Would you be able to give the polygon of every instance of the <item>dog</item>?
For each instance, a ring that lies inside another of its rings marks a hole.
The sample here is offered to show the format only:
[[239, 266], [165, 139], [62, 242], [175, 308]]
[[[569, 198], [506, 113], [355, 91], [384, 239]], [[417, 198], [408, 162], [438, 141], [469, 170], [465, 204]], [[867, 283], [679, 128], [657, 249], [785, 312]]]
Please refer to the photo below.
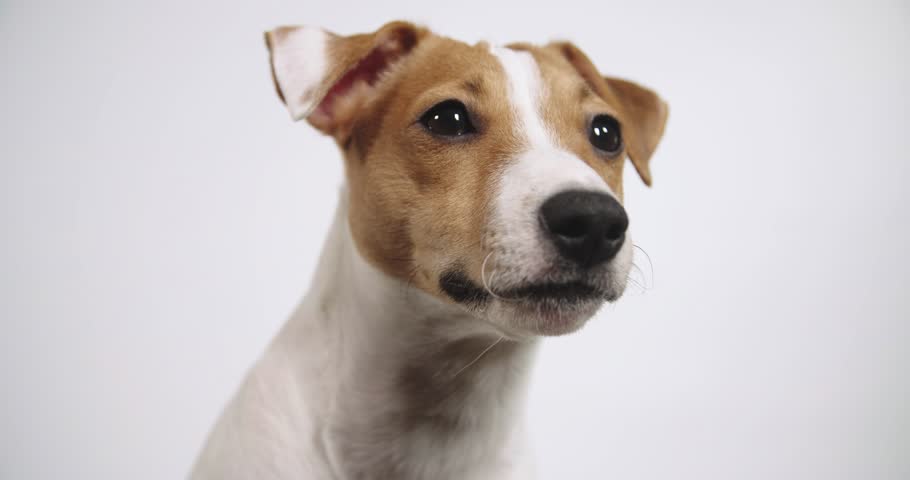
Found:
[[407, 22], [390, 22], [372, 33], [343, 36], [310, 26], [281, 27], [266, 33], [274, 84], [294, 120], [304, 120], [336, 141], [344, 160], [346, 183], [309, 292], [248, 375], [214, 427], [190, 475], [195, 479], [529, 479], [534, 469], [523, 436], [524, 394], [538, 339], [577, 331], [606, 302], [616, 301], [624, 291], [633, 258], [621, 178], [627, 156], [645, 184], [651, 185], [650, 159], [662, 135], [668, 114], [666, 103], [652, 91], [629, 81], [602, 76], [582, 51], [570, 43], [490, 45], [468, 45]]

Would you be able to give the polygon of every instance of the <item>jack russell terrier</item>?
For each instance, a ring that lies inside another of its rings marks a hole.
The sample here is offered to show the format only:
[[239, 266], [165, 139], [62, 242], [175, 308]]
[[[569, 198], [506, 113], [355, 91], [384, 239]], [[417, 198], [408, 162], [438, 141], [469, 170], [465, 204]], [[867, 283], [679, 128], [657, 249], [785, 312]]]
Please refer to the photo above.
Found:
[[539, 337], [575, 332], [606, 302], [617, 300], [624, 291], [633, 258], [626, 213], [621, 203], [624, 160], [627, 156], [644, 182], [650, 186], [649, 160], [662, 135], [667, 116], [667, 105], [653, 92], [628, 81], [602, 76], [583, 52], [570, 43], [559, 42], [540, 47], [521, 42], [498, 48], [482, 43], [471, 46], [406, 22], [392, 22], [369, 34], [341, 36], [313, 27], [281, 27], [265, 34], [276, 89], [295, 121], [303, 119], [335, 140], [342, 152], [347, 180], [310, 291], [251, 371], [215, 426], [192, 472], [193, 479], [529, 479], [533, 469], [523, 441], [523, 395]]

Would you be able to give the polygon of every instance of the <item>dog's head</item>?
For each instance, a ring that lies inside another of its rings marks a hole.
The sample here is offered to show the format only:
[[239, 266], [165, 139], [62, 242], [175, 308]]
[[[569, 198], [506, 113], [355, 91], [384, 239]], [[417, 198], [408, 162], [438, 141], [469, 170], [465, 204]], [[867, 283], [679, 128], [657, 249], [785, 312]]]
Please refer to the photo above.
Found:
[[473, 46], [437, 35], [409, 23], [393, 22], [370, 34], [341, 36], [312, 27], [282, 27], [266, 34], [277, 91], [296, 120], [302, 119], [334, 138], [343, 152], [350, 194], [349, 225], [359, 252], [374, 266], [447, 302], [455, 303], [495, 325], [508, 335], [559, 334], [577, 330], [604, 302], [617, 299], [624, 290], [632, 259], [632, 246], [627, 233], [628, 220], [622, 205], [622, 171], [628, 156], [644, 182], [650, 185], [649, 160], [662, 134], [667, 115], [666, 105], [655, 93], [630, 82], [602, 76], [583, 53], [570, 43], [554, 43], [541, 47], [524, 44], [495, 47], [482, 43]]

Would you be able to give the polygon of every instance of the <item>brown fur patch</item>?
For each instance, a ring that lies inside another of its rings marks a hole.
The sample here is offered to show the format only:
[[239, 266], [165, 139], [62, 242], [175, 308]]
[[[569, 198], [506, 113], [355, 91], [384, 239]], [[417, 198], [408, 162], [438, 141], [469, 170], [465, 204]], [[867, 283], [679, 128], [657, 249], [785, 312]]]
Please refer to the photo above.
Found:
[[587, 84], [605, 101], [616, 109], [626, 144], [626, 149], [631, 161], [645, 184], [650, 186], [652, 182], [650, 167], [650, 159], [663, 134], [668, 115], [668, 106], [654, 92], [635, 83], [620, 79], [602, 76], [584, 53], [570, 42], [554, 42], [545, 49], [558, 52]]
[[[374, 100], [365, 105], [353, 127], [356, 151], [346, 156], [346, 167], [352, 196], [350, 214], [352, 232], [362, 254], [372, 263], [388, 273], [412, 282], [428, 292], [438, 293], [438, 274], [453, 263], [464, 263], [478, 268], [482, 259], [480, 245], [497, 173], [519, 148], [519, 141], [510, 128], [513, 123], [507, 97], [505, 77], [485, 45], [471, 46], [445, 38], [431, 36], [426, 38], [407, 58], [403, 59], [381, 84]], [[467, 106], [477, 133], [463, 138], [453, 139], [434, 136], [417, 121], [433, 105], [456, 98]]]
[[621, 200], [623, 196], [622, 178], [623, 166], [623, 153], [611, 156], [598, 151], [589, 141], [589, 123], [593, 117], [599, 114], [608, 114], [614, 116], [622, 123], [623, 119], [619, 106], [598, 95], [589, 94], [591, 88], [564, 57], [551, 49], [531, 47], [526, 49], [535, 57], [546, 89], [546, 95], [543, 107], [543, 118], [545, 123], [556, 135], [561, 147], [574, 154], [598, 173]]

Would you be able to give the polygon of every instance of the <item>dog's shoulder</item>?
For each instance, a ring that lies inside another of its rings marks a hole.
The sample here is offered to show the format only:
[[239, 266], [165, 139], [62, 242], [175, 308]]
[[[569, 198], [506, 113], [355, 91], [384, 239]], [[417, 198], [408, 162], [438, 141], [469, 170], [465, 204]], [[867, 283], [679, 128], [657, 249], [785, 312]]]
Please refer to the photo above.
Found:
[[318, 387], [301, 379], [299, 371], [301, 367], [285, 349], [273, 345], [250, 371], [211, 432], [205, 448], [201, 453], [190, 477], [195, 480], [210, 479], [275, 478], [322, 479], [332, 477], [320, 438]]

